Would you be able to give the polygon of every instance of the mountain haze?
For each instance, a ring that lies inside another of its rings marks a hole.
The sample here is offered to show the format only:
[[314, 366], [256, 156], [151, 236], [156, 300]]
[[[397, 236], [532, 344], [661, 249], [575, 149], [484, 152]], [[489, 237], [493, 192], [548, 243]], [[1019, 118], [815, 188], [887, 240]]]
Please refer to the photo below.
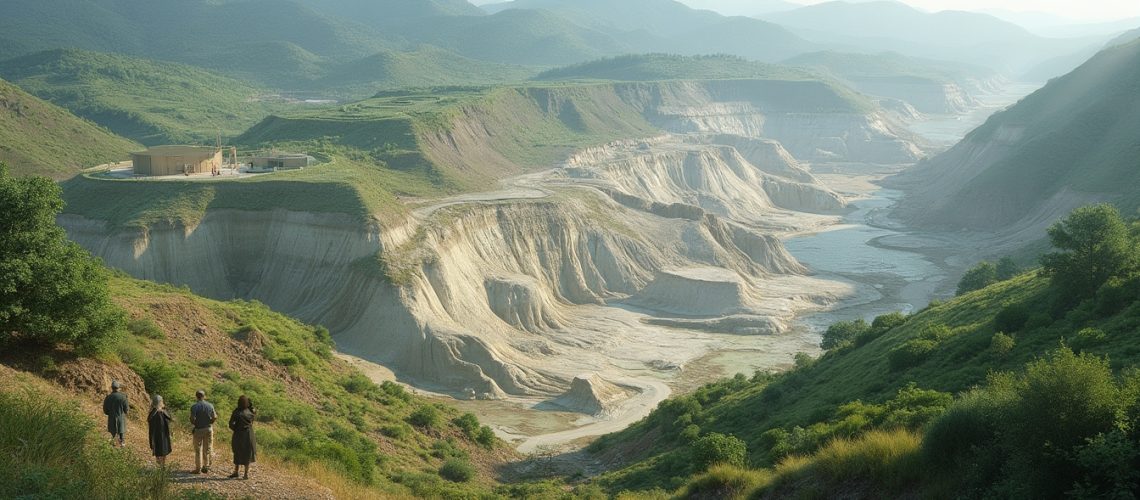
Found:
[[910, 193], [899, 207], [899, 213], [910, 223], [990, 230], [1004, 228], [1026, 217], [1046, 217], [1065, 212], [1077, 204], [1106, 199], [1116, 201], [1129, 209], [1140, 205], [1140, 192], [1136, 188], [1140, 179], [1140, 110], [1140, 40], [1105, 50], [1069, 74], [1055, 80], [1007, 110], [996, 114], [952, 149], [921, 164], [897, 178], [898, 186], [906, 186]]

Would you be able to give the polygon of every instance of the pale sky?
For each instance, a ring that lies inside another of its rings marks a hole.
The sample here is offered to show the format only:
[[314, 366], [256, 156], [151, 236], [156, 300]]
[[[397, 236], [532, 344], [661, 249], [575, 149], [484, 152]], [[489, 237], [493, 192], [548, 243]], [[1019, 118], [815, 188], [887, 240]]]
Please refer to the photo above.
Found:
[[[1025, 12], [1043, 12], [1071, 19], [1076, 22], [1090, 22], [1118, 20], [1140, 16], [1140, 0], [902, 0], [903, 2], [918, 8], [930, 11], [951, 10], [974, 10], [997, 9]], [[720, 10], [732, 13], [740, 13], [746, 10], [750, 0], [678, 0], [693, 7]], [[818, 3], [824, 0], [788, 0], [795, 3], [808, 4]], [[473, 0], [476, 5], [496, 2], [504, 0]], [[765, 0], [756, 0], [756, 4], [763, 4]]]

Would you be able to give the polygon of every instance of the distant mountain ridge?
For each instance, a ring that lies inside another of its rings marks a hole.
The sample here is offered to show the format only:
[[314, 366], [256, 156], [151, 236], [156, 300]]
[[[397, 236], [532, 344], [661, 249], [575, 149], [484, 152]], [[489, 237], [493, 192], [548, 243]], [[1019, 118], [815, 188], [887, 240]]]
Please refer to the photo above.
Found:
[[856, 2], [832, 1], [762, 16], [766, 20], [786, 26], [798, 35], [817, 42], [843, 45], [845, 51], [858, 52], [898, 51], [906, 55], [984, 65], [1003, 72], [1017, 74], [1048, 58], [1080, 48], [1081, 41], [1044, 38], [1033, 34], [1020, 26], [983, 13], [958, 11], [923, 12], [900, 2], [889, 1]]

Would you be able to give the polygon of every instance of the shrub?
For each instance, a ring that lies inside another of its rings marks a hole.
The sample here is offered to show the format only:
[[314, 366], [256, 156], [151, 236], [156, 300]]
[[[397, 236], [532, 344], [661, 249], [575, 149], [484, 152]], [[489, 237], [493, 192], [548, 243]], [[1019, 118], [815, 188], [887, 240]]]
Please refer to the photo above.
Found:
[[687, 442], [693, 442], [699, 438], [701, 429], [698, 425], [694, 424], [690, 424], [682, 430], [679, 436], [682, 441]]
[[805, 369], [813, 365], [817, 360], [807, 353], [802, 352], [798, 352], [793, 356], [794, 364], [795, 369]]
[[140, 318], [131, 320], [127, 324], [127, 329], [132, 335], [152, 339], [163, 339], [167, 336], [160, 327], [149, 318]]
[[1096, 328], [1089, 327], [1080, 330], [1071, 341], [1069, 345], [1078, 350], [1084, 350], [1103, 343], [1107, 338], [1105, 332]]
[[851, 321], [839, 322], [832, 325], [828, 328], [822, 336], [820, 347], [825, 350], [831, 350], [845, 343], [852, 341], [859, 335], [867, 331], [869, 327], [864, 319], [859, 319]]
[[957, 288], [956, 295], [962, 295], [974, 291], [982, 289], [998, 281], [996, 266], [992, 263], [983, 261], [968, 270], [959, 281]]
[[474, 440], [479, 444], [487, 448], [493, 447], [495, 440], [495, 435], [493, 429], [490, 427], [485, 425], [480, 427], [479, 431]]
[[1011, 257], [1003, 257], [998, 262], [996, 266], [996, 278], [1000, 281], [1005, 281], [1011, 279], [1021, 273], [1021, 268]]
[[456, 418], [452, 421], [464, 434], [469, 440], [474, 440], [479, 430], [480, 426], [478, 419], [473, 413], [465, 413], [464, 414]]
[[432, 446], [431, 456], [442, 459], [449, 458], [459, 458], [464, 459], [468, 458], [468, 454], [457, 446], [454, 440], [450, 438], [449, 439], [436, 441]]
[[354, 371], [348, 376], [340, 381], [339, 383], [347, 392], [355, 394], [362, 394], [377, 386], [366, 376], [359, 372]]
[[472, 465], [465, 460], [457, 458], [450, 458], [443, 463], [439, 470], [440, 476], [452, 482], [466, 482], [471, 480], [475, 476], [475, 471]]
[[992, 353], [999, 357], [1003, 357], [1012, 351], [1015, 345], [1015, 340], [1010, 336], [1001, 332], [997, 332], [992, 336], [989, 349]]
[[693, 465], [699, 470], [705, 470], [714, 465], [721, 464], [742, 467], [746, 465], [747, 450], [745, 442], [734, 436], [717, 433], [711, 433], [696, 440], [692, 446], [692, 455]]
[[407, 419], [409, 423], [415, 426], [427, 429], [431, 429], [438, 428], [441, 423], [441, 416], [438, 409], [431, 405], [423, 405], [416, 409]]
[[994, 318], [994, 328], [998, 331], [1011, 333], [1021, 331], [1029, 320], [1029, 313], [1025, 306], [1021, 304], [1011, 304], [1004, 307]]
[[151, 395], [158, 394], [167, 399], [168, 406], [180, 393], [180, 385], [181, 377], [177, 369], [163, 361], [159, 360], [130, 366], [142, 379], [146, 392]]
[[923, 362], [937, 347], [937, 343], [932, 340], [918, 338], [909, 340], [888, 352], [888, 364], [891, 371], [900, 371], [917, 365]]
[[878, 330], [889, 330], [905, 324], [908, 319], [907, 316], [900, 312], [897, 311], [878, 316], [872, 321], [871, 328]]
[[380, 428], [380, 433], [388, 437], [395, 439], [402, 439], [410, 435], [411, 429], [407, 426], [403, 424], [394, 424], [392, 425], [387, 425]]

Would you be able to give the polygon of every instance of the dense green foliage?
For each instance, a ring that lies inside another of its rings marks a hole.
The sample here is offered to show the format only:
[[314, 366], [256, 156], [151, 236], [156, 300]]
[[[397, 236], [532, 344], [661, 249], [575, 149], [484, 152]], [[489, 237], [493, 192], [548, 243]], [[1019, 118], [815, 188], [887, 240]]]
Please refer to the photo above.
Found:
[[55, 218], [63, 207], [59, 186], [48, 179], [40, 177], [13, 178], [4, 165], [0, 163], [0, 344], [12, 345], [46, 344], [68, 344], [88, 353], [104, 350], [121, 333], [125, 322], [122, 312], [111, 303], [107, 282], [108, 273], [101, 263], [75, 243], [68, 240], [62, 228], [56, 225]]
[[717, 433], [710, 433], [694, 441], [692, 445], [692, 458], [694, 466], [699, 470], [703, 470], [715, 465], [727, 465], [742, 466], [746, 465], [747, 459], [746, 443], [735, 437]]
[[1050, 253], [1042, 257], [1043, 271], [1051, 277], [1057, 289], [1063, 293], [1062, 298], [1070, 302], [1091, 298], [1112, 278], [1125, 278], [1136, 271], [1140, 258], [1136, 240], [1116, 208], [1106, 203], [1077, 209], [1064, 219], [1051, 226], [1048, 230], [1049, 239], [1054, 247], [1060, 251]]
[[[816, 362], [801, 362], [788, 374], [741, 376], [708, 385], [692, 395], [665, 400], [649, 417], [624, 431], [601, 438], [590, 450], [602, 454], [624, 453], [636, 458], [627, 467], [603, 475], [598, 482], [613, 492], [661, 487], [679, 492], [738, 488], [740, 497], [765, 494], [825, 497], [855, 488], [875, 496], [1043, 498], [1135, 495], [1138, 448], [1134, 428], [1138, 412], [1136, 367], [1140, 362], [1140, 295], [1130, 276], [1133, 260], [1109, 251], [1107, 261], [1078, 259], [1076, 248], [1095, 249], [1130, 223], [1118, 221], [1112, 210], [1096, 206], [1079, 209], [1056, 226], [1069, 236], [1055, 241], [1080, 280], [1100, 272], [1104, 283], [1082, 298], [1057, 301], [1075, 291], [1061, 274], [1032, 271], [927, 308], [911, 316], [881, 316], [886, 331], [863, 342], [856, 341], [876, 326], [852, 321], [838, 326], [831, 337], [841, 339]], [[684, 480], [701, 471], [690, 463], [694, 428], [699, 436], [715, 433], [737, 436], [747, 445], [749, 463], [767, 470], [718, 469]], [[1082, 244], [1072, 235], [1094, 235]]]
[[81, 169], [127, 158], [129, 152], [140, 148], [136, 143], [113, 134], [56, 106], [29, 94], [7, 81], [0, 80], [0, 162], [7, 162], [15, 175], [43, 175], [58, 179], [71, 177]]
[[24, 393], [0, 392], [0, 498], [102, 498], [106, 499], [171, 498], [168, 479], [159, 471], [147, 471], [139, 461], [113, 450], [91, 422], [73, 407], [41, 394], [29, 391]]

